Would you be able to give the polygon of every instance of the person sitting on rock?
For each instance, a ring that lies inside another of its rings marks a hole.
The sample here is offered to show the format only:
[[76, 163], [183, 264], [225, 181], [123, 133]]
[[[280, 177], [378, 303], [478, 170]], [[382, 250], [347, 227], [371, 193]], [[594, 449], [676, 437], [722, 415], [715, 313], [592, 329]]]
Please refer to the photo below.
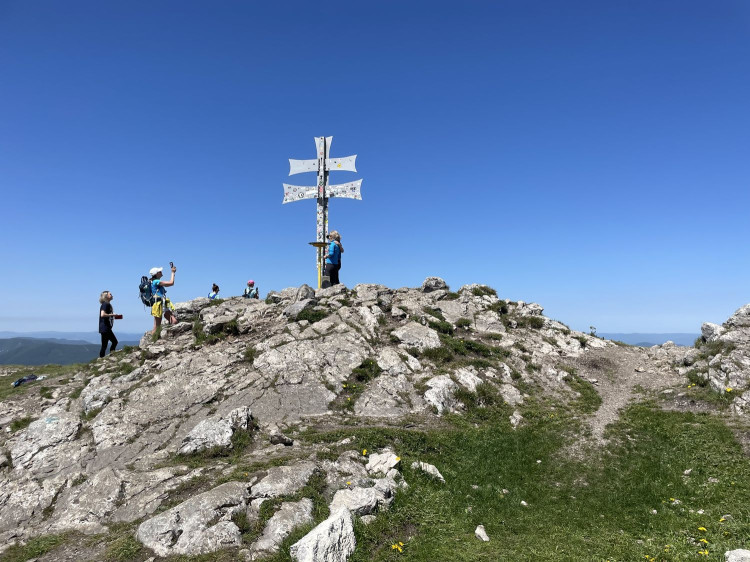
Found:
[[208, 298], [212, 300], [216, 299], [218, 295], [219, 291], [219, 287], [215, 282], [212, 286], [212, 291], [208, 294]]
[[259, 299], [259, 290], [255, 285], [254, 280], [250, 279], [247, 283], [247, 287], [245, 288], [242, 296], [245, 298], [250, 298]]

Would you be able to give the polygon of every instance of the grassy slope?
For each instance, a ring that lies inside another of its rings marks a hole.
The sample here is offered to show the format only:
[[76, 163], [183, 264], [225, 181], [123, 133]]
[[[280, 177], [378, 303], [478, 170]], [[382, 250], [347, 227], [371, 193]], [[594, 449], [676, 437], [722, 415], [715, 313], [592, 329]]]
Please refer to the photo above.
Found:
[[[530, 560], [571, 561], [606, 560], [723, 560], [723, 551], [750, 546], [750, 462], [721, 418], [711, 415], [662, 411], [651, 402], [631, 406], [610, 430], [611, 444], [582, 459], [570, 458], [565, 445], [581, 431], [577, 416], [596, 409], [598, 395], [573, 376], [569, 382], [582, 396], [568, 407], [553, 403], [528, 400], [523, 410], [527, 425], [514, 431], [507, 422], [510, 411], [491, 393], [483, 392], [480, 400], [464, 397], [470, 409], [462, 416], [449, 416], [443, 429], [427, 431], [356, 427], [329, 433], [307, 432], [302, 440], [329, 443], [355, 434], [358, 449], [372, 451], [391, 445], [402, 458], [402, 469], [410, 488], [398, 495], [390, 511], [383, 513], [369, 526], [356, 523], [358, 547], [351, 561], [419, 560], [430, 561]], [[106, 544], [106, 560], [144, 560], [151, 554], [131, 537], [136, 524], [128, 524], [94, 540]], [[0, 556], [0, 560], [21, 561], [71, 544], [75, 534], [34, 538], [26, 547], [13, 547]], [[409, 468], [413, 459], [435, 464], [447, 480], [443, 485]], [[225, 561], [241, 559], [235, 550], [198, 557], [175, 557], [181, 561]], [[309, 527], [296, 531], [272, 560], [289, 560], [288, 547], [308, 531]], [[483, 524], [492, 540], [483, 544], [473, 534], [477, 524]], [[63, 385], [65, 372], [47, 368], [47, 374]], [[403, 542], [401, 553], [391, 546]], [[21, 387], [10, 394], [29, 391]], [[726, 513], [733, 518], [720, 521]]]

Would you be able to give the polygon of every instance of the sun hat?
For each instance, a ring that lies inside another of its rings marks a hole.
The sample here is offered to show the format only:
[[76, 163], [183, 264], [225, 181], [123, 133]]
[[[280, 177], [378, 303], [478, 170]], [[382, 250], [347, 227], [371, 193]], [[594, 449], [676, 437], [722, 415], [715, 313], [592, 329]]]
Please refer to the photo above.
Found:
[[156, 275], [157, 273], [162, 272], [163, 268], [161, 267], [154, 267], [149, 270], [149, 271], [150, 276], [152, 277]]
[[254, 280], [248, 280], [247, 284], [249, 285], [253, 285], [254, 284]]

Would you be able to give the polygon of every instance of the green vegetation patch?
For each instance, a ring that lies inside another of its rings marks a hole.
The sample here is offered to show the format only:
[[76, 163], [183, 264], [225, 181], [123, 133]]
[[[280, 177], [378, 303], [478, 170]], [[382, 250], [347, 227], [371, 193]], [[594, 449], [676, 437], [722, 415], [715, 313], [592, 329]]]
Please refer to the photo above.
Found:
[[[302, 433], [307, 442], [333, 442], [353, 434], [363, 458], [382, 447], [391, 446], [402, 459], [400, 467], [410, 487], [398, 493], [390, 510], [379, 514], [374, 522], [366, 526], [356, 521], [357, 548], [350, 561], [373, 562], [396, 560], [455, 560], [463, 562], [504, 560], [601, 561], [657, 560], [661, 562], [700, 559], [722, 561], [724, 551], [746, 547], [750, 529], [747, 506], [750, 495], [750, 461], [723, 422], [711, 416], [662, 411], [651, 404], [631, 405], [609, 432], [610, 443], [580, 459], [569, 454], [564, 436], [580, 431], [576, 421], [547, 404], [537, 403], [534, 412], [524, 408], [525, 424], [513, 431], [502, 415], [474, 425], [446, 416], [446, 426], [426, 432], [391, 428], [351, 428], [326, 434]], [[444, 485], [409, 467], [414, 459], [434, 464], [447, 480]], [[477, 540], [473, 530], [482, 523], [491, 539], [487, 544]], [[282, 554], [270, 560], [285, 560]]]
[[481, 286], [473, 287], [471, 291], [474, 296], [497, 296], [497, 292], [494, 288], [483, 285], [479, 285]]
[[306, 320], [312, 324], [317, 322], [329, 316], [330, 315], [330, 311], [311, 308], [305, 308], [298, 314], [295, 320], [296, 321]]
[[517, 324], [517, 328], [535, 329], [536, 330], [541, 329], [545, 326], [545, 321], [543, 317], [539, 316], [521, 316], [514, 318]]
[[[329, 407], [333, 409], [348, 410], [353, 411], [354, 405], [357, 399], [364, 391], [368, 382], [380, 375], [382, 371], [375, 360], [371, 358], [366, 358], [359, 366], [352, 370], [351, 374], [342, 384], [342, 388], [335, 399], [330, 403]], [[334, 393], [338, 389], [333, 389]]]
[[16, 432], [24, 429], [29, 426], [32, 421], [35, 419], [27, 416], [22, 418], [18, 419], [12, 421], [10, 425], [11, 432]]
[[67, 538], [64, 533], [59, 535], [48, 535], [32, 538], [24, 546], [14, 545], [5, 550], [2, 554], [0, 558], [3, 562], [22, 562], [39, 557], [51, 551], [56, 547], [66, 542]]
[[601, 397], [592, 384], [579, 376], [575, 368], [567, 366], [562, 366], [561, 369], [567, 372], [564, 380], [571, 389], [578, 393], [578, 398], [568, 405], [583, 414], [590, 414], [596, 412], [601, 405], [602, 401]]

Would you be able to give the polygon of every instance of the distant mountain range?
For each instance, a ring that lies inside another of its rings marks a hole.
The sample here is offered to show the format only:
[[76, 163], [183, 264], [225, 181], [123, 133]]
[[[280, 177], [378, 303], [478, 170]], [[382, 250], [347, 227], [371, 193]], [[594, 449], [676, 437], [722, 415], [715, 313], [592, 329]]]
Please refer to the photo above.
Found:
[[[56, 364], [64, 365], [87, 362], [97, 357], [100, 349], [100, 343], [95, 343], [82, 339], [48, 338], [38, 337], [12, 337], [0, 336], [0, 365], [33, 365]], [[124, 345], [138, 345], [140, 333], [137, 338], [125, 340], [118, 334], [120, 350]], [[81, 337], [81, 333], [65, 333], [65, 335]], [[123, 336], [133, 336], [133, 334], [123, 334]], [[91, 334], [85, 334], [88, 338]], [[1, 334], [8, 334], [8, 331]]]
[[597, 335], [606, 339], [620, 341], [632, 345], [644, 347], [649, 347], [655, 345], [660, 345], [668, 341], [672, 341], [677, 345], [693, 347], [695, 340], [701, 335], [696, 333], [598, 333]]

